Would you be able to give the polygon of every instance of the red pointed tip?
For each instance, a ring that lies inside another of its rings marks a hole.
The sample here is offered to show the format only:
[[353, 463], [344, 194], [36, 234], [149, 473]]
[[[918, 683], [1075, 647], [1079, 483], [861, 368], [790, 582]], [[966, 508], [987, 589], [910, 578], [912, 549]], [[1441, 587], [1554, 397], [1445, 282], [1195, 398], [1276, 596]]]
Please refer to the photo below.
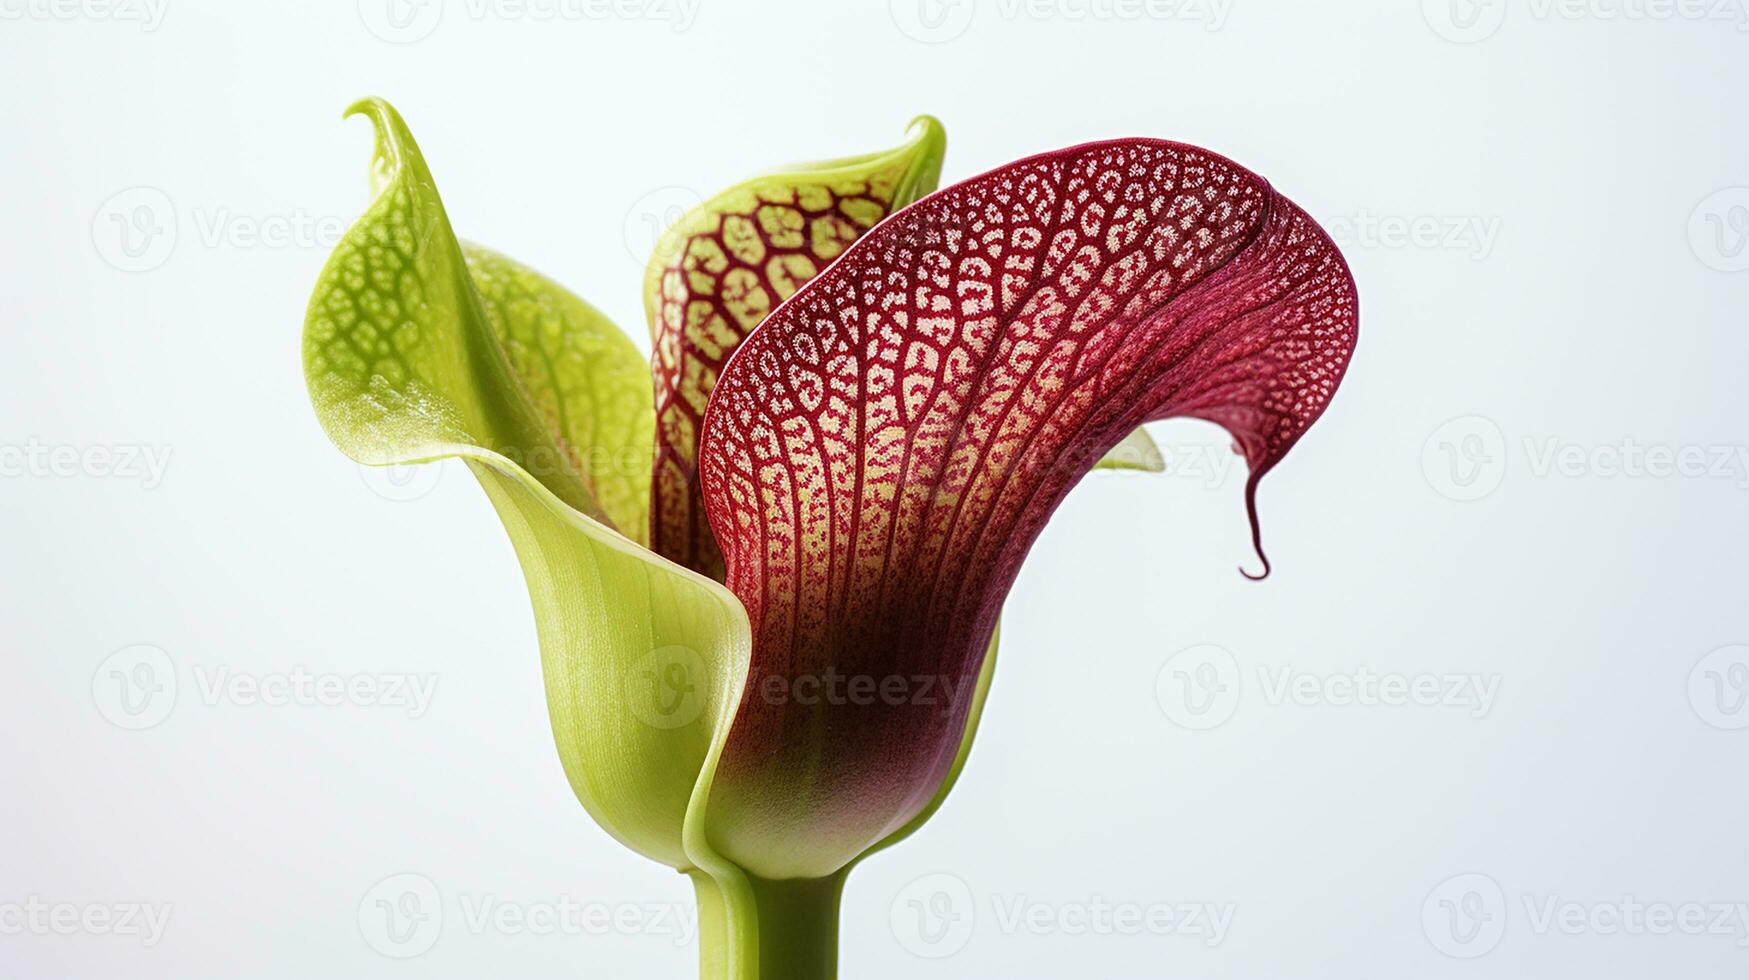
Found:
[[1250, 581], [1262, 581], [1271, 575], [1271, 564], [1262, 546], [1260, 522], [1256, 504], [1256, 492], [1259, 481], [1263, 474], [1264, 470], [1254, 470], [1248, 481], [1245, 493], [1245, 499], [1254, 550], [1263, 566], [1261, 573], [1253, 574], [1240, 567], [1241, 574]]

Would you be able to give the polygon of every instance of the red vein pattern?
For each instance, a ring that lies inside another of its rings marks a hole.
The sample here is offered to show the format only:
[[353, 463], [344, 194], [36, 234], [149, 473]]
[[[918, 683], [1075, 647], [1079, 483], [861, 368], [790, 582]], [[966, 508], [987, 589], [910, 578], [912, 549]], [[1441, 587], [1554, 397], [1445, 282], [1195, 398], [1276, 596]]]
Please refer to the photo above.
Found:
[[749, 330], [888, 213], [909, 159], [897, 158], [891, 166], [865, 175], [827, 179], [803, 172], [790, 187], [769, 178], [755, 189], [730, 192], [732, 200], [716, 200], [698, 216], [701, 225], [675, 243], [651, 300], [657, 433], [651, 508], [652, 548], [665, 557], [720, 580], [723, 574], [722, 558], [707, 526], [696, 480], [696, 439], [709, 394], [724, 364]]
[[[728, 585], [746, 605], [754, 629], [753, 667], [711, 798], [713, 833], [727, 854], [769, 877], [827, 874], [903, 824], [930, 800], [954, 757], [986, 644], [1024, 556], [1056, 507], [1101, 455], [1140, 423], [1181, 415], [1214, 421], [1230, 431], [1249, 463], [1248, 507], [1258, 483], [1326, 408], [1347, 366], [1357, 335], [1356, 289], [1341, 254], [1315, 222], [1256, 175], [1208, 151], [1163, 141], [1123, 140], [1076, 147], [1018, 162], [927, 197], [878, 226], [772, 315], [741, 346], [717, 384], [704, 423], [701, 475], [710, 524], [725, 554]], [[855, 702], [851, 680], [862, 676], [906, 695]], [[840, 677], [840, 704], [799, 695]]]

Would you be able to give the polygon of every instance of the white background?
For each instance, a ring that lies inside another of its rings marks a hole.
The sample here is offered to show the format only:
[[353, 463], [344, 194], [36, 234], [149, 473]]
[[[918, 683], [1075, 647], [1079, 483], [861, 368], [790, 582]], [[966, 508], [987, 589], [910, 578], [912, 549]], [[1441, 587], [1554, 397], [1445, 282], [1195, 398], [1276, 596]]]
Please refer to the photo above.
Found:
[[[946, 180], [1087, 139], [1140, 134], [1201, 143], [1255, 169], [1333, 228], [1360, 280], [1363, 340], [1334, 406], [1261, 491], [1274, 578], [1249, 584], [1241, 470], [1212, 426], [1161, 425], [1175, 475], [1102, 475], [1076, 491], [1036, 548], [1008, 606], [1002, 667], [966, 777], [925, 832], [860, 869], [847, 889], [843, 977], [1144, 978], [1743, 977], [1749, 957], [1749, 790], [1749, 648], [1746, 614], [1749, 236], [1749, 39], [1740, 5], [1429, 1], [1181, 4], [903, 0], [857, 4], [627, 0], [620, 13], [430, 0], [397, 29], [383, 0], [303, 6], [173, 1], [162, 7], [0, 0], [0, 267], [6, 340], [0, 365], [0, 977], [685, 977], [697, 952], [662, 909], [691, 904], [683, 879], [616, 846], [571, 798], [550, 742], [527, 595], [503, 531], [465, 470], [446, 465], [399, 484], [368, 480], [327, 443], [307, 406], [298, 356], [303, 302], [335, 233], [365, 205], [369, 126], [338, 115], [361, 94], [395, 100], [423, 145], [458, 230], [552, 273], [643, 339], [638, 282], [654, 228], [673, 209], [769, 165], [894, 146], [914, 113], [935, 112], [950, 132]], [[415, 676], [437, 684], [427, 710], [370, 702], [276, 706], [206, 691], [216, 677], [269, 680], [294, 673]], [[1212, 906], [1231, 921], [1112, 935], [1101, 908]], [[476, 917], [491, 902], [537, 918], [568, 900], [620, 923], [544, 935]], [[1440, 683], [1434, 704], [1348, 704], [1346, 684], [1361, 671]], [[129, 905], [170, 911], [161, 935], [120, 934], [100, 918]], [[1692, 916], [1702, 929], [1648, 935], [1623, 901]], [[156, 664], [157, 699], [117, 700], [135, 663]], [[404, 896], [425, 925], [387, 937], [383, 906]], [[169, 455], [159, 474], [89, 449]], [[44, 925], [38, 905], [70, 906], [81, 922]]]

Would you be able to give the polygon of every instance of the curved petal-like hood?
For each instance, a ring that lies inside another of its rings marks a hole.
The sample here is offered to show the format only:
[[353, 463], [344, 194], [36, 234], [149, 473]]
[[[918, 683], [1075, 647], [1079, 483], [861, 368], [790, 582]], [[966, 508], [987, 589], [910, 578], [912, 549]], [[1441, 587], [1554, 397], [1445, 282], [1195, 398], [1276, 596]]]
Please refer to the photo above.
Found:
[[1003, 600], [1044, 523], [1085, 471], [1140, 423], [1181, 415], [1214, 421], [1229, 430], [1252, 468], [1246, 498], [1254, 513], [1256, 482], [1285, 455], [1330, 402], [1356, 342], [1357, 296], [1344, 259], [1315, 222], [1258, 176], [1207, 150], [1150, 139], [1091, 144], [1027, 159], [936, 193], [885, 220], [769, 317], [744, 341], [716, 383], [704, 422], [699, 469], [710, 526], [726, 558], [727, 585], [744, 602], [754, 630], [753, 662], [708, 806], [708, 834], [724, 854], [764, 877], [819, 877], [834, 872], [925, 808], [954, 760], [984, 654]]

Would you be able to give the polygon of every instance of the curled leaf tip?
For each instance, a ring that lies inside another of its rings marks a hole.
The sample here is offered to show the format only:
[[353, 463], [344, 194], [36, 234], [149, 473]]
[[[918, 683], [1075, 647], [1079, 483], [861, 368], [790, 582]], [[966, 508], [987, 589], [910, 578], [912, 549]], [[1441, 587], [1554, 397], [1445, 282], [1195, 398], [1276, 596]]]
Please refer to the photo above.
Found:
[[920, 129], [941, 134], [941, 138], [945, 140], [945, 130], [938, 118], [928, 113], [920, 113], [907, 124], [907, 131]]
[[399, 113], [390, 103], [379, 97], [372, 96], [359, 99], [348, 106], [342, 118], [346, 119], [361, 115], [369, 119], [373, 125], [375, 136], [375, 145], [372, 162], [371, 179], [372, 193], [379, 193], [390, 182], [394, 173], [403, 163], [403, 146], [410, 146], [417, 153], [411, 134]]
[[389, 108], [385, 100], [375, 96], [368, 96], [357, 99], [346, 107], [341, 118], [349, 118], [355, 115], [379, 112]]
[[381, 97], [371, 96], [358, 99], [349, 105], [342, 115], [342, 119], [349, 119], [355, 116], [363, 116], [369, 119], [375, 127], [380, 137], [393, 133], [397, 135], [406, 128], [403, 119], [393, 105]]
[[923, 114], [916, 117], [908, 124], [907, 131], [912, 137], [909, 145], [900, 152], [910, 154], [910, 162], [896, 187], [895, 202], [900, 207], [933, 191], [938, 184], [946, 148], [946, 133], [942, 123], [932, 115]]
[[946, 139], [945, 128], [938, 118], [929, 114], [920, 114], [907, 123], [907, 133], [912, 135], [913, 142], [918, 145], [928, 147], [939, 153], [945, 149]]
[[1258, 484], [1265, 471], [1259, 470], [1253, 473], [1247, 483], [1245, 494], [1245, 503], [1247, 510], [1253, 548], [1263, 567], [1261, 573], [1253, 574], [1240, 566], [1239, 572], [1249, 581], [1262, 581], [1270, 576], [1272, 568], [1270, 561], [1261, 543], [1261, 528], [1256, 503], [1256, 492]]

